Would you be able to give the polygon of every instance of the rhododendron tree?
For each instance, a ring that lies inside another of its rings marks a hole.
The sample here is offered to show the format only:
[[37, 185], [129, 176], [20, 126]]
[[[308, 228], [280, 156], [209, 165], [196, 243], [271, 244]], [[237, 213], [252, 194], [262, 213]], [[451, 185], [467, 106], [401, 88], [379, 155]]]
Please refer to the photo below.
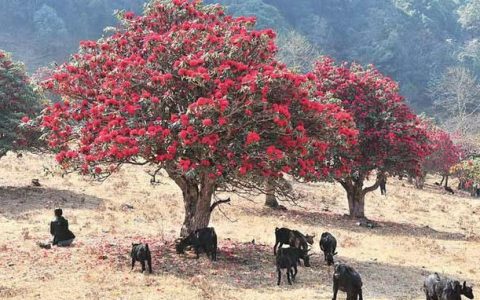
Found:
[[[364, 67], [357, 64], [336, 64], [331, 58], [323, 57], [316, 65], [314, 71], [317, 78], [317, 97], [333, 97], [342, 103], [345, 110], [352, 115], [359, 131], [357, 144], [341, 155], [352, 171], [346, 176], [336, 177], [347, 192], [350, 216], [364, 218], [365, 195], [378, 188], [380, 180], [387, 175], [402, 174], [406, 172], [413, 174], [420, 172], [423, 159], [429, 152], [428, 139], [425, 130], [419, 126], [419, 120], [406, 104], [398, 91], [398, 84], [382, 74], [372, 66]], [[372, 185], [365, 187], [365, 182], [376, 171], [376, 179]]]
[[425, 159], [423, 163], [423, 170], [422, 179], [427, 173], [438, 174], [442, 176], [442, 184], [445, 180], [445, 187], [448, 183], [448, 177], [450, 173], [450, 168], [460, 162], [463, 153], [460, 147], [454, 144], [449, 134], [437, 126], [435, 126], [431, 120], [422, 120], [425, 129], [426, 129], [431, 146], [431, 153]]
[[35, 85], [31, 83], [25, 72], [23, 64], [12, 61], [10, 55], [0, 49], [0, 158], [9, 151], [28, 149], [40, 146], [39, 135], [39, 131], [31, 130], [31, 128], [24, 128], [20, 126], [22, 122], [27, 123], [41, 111], [41, 95]]
[[123, 164], [153, 165], [157, 170], [163, 169], [182, 191], [186, 214], [180, 235], [208, 225], [213, 208], [212, 197], [216, 191], [262, 191], [265, 179], [274, 182], [286, 173], [304, 180], [316, 180], [346, 171], [347, 166], [334, 159], [337, 152], [355, 142], [356, 135], [351, 116], [329, 100], [311, 99], [312, 75], [300, 75], [291, 72], [275, 61], [275, 34], [270, 30], [253, 30], [254, 19], [227, 17], [220, 6], [205, 6], [199, 1], [159, 0], [148, 3], [143, 16], [135, 16], [131, 13], [122, 13], [123, 27], [109, 37], [96, 41], [85, 41], [70, 62], [60, 67], [51, 78], [44, 83], [45, 87], [61, 95], [64, 100], [46, 109], [42, 124], [48, 131], [49, 146], [57, 152], [56, 159], [66, 170], [92, 174], [99, 179], [105, 179]]

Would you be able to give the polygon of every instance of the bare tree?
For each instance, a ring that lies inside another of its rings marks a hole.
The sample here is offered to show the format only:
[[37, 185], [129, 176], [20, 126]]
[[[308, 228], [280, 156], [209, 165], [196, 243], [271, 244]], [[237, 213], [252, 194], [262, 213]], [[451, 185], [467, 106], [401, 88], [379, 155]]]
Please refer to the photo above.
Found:
[[445, 128], [449, 131], [461, 137], [467, 137], [479, 132], [480, 127], [477, 121], [480, 114], [480, 86], [475, 75], [469, 70], [463, 67], [449, 67], [439, 79], [434, 81], [431, 86], [431, 92], [436, 108], [443, 122]]
[[307, 72], [313, 68], [311, 68], [313, 63], [320, 55], [319, 49], [314, 46], [307, 38], [296, 31], [292, 30], [280, 35], [278, 41], [279, 46], [279, 50], [277, 55], [279, 60], [286, 64], [287, 66], [300, 72]]

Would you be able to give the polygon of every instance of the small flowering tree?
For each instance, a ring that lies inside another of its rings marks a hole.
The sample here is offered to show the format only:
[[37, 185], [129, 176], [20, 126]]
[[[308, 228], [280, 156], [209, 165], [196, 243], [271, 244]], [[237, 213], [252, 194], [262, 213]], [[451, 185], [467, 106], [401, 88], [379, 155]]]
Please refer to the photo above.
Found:
[[21, 150], [39, 146], [40, 144], [38, 131], [28, 129], [20, 126], [22, 122], [28, 123], [30, 119], [39, 113], [41, 109], [41, 96], [34, 85], [30, 81], [25, 72], [23, 64], [12, 61], [10, 55], [0, 49], [0, 158], [10, 151]]
[[438, 174], [442, 176], [442, 184], [445, 179], [445, 187], [448, 183], [448, 177], [450, 174], [450, 169], [455, 165], [459, 163], [462, 157], [462, 151], [460, 147], [454, 144], [449, 134], [433, 124], [430, 120], [424, 120], [428, 136], [431, 146], [431, 153], [425, 159], [423, 166], [422, 182], [426, 173]]
[[[365, 218], [364, 207], [366, 194], [378, 188], [380, 181], [386, 174], [393, 175], [405, 172], [413, 174], [420, 172], [423, 159], [429, 152], [428, 138], [425, 131], [419, 125], [419, 120], [405, 103], [399, 94], [397, 83], [382, 74], [372, 66], [365, 67], [355, 64], [343, 64], [337, 65], [332, 59], [324, 57], [316, 65], [314, 72], [317, 78], [317, 97], [335, 98], [342, 103], [345, 110], [352, 115], [359, 131], [357, 144], [341, 154], [344, 162], [349, 165], [351, 172], [346, 176], [336, 177], [346, 191], [348, 198], [350, 217]], [[377, 174], [377, 178], [371, 186], [365, 187], [365, 182], [375, 170]]]
[[345, 167], [332, 160], [336, 151], [355, 142], [352, 118], [329, 99], [314, 101], [309, 97], [313, 78], [293, 73], [275, 61], [274, 33], [270, 30], [253, 31], [254, 19], [227, 17], [220, 6], [205, 6], [199, 1], [173, 0], [157, 0], [149, 3], [142, 17], [125, 12], [122, 16], [124, 26], [110, 37], [96, 41], [82, 42], [79, 53], [75, 54], [69, 63], [60, 67], [44, 86], [62, 96], [64, 101], [47, 108], [42, 123], [48, 132], [49, 146], [57, 152], [56, 159], [66, 170], [92, 174], [99, 179], [105, 179], [123, 164], [152, 165], [158, 170], [163, 169], [182, 191], [185, 211], [181, 236], [208, 225], [211, 213], [217, 203], [212, 203], [212, 196], [217, 191], [262, 190], [266, 177], [273, 183], [285, 173], [306, 180], [324, 178], [335, 172], [343, 172]]
[[478, 191], [480, 188], [480, 158], [470, 158], [459, 163], [453, 166], [450, 170], [451, 173], [459, 178], [460, 182], [463, 182], [463, 189], [470, 190], [473, 196], [478, 196]]

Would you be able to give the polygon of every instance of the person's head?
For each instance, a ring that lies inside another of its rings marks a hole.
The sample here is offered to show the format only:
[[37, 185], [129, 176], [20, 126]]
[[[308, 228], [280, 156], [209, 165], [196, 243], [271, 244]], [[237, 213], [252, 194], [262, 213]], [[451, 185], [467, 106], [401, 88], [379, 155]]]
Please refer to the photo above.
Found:
[[54, 210], [54, 213], [56, 217], [58, 217], [62, 216], [63, 212], [62, 209], [58, 208]]

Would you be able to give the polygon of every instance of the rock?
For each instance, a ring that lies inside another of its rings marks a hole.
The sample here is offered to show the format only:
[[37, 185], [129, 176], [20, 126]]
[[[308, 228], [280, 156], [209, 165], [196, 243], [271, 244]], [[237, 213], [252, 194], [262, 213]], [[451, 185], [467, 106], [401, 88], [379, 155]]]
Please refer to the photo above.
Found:
[[40, 187], [41, 185], [39, 181], [39, 179], [32, 179], [31, 184], [32, 182], [32, 185], [36, 187]]
[[372, 221], [366, 220], [361, 220], [363, 221], [359, 221], [355, 224], [358, 226], [365, 227], [371, 229], [376, 228], [374, 227], [378, 227], [380, 226], [376, 223]]
[[130, 210], [134, 209], [134, 206], [130, 204], [126, 203], [124, 203], [120, 206], [121, 208], [121, 209], [125, 211], [126, 210]]
[[40, 248], [45, 249], [51, 249], [51, 247], [52, 247], [50, 243], [40, 242], [37, 243], [37, 244]]

